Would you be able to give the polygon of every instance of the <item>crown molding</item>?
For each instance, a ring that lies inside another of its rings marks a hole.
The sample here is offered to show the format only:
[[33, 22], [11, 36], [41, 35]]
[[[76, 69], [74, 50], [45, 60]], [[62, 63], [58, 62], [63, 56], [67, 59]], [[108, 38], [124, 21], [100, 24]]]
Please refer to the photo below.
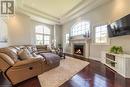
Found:
[[63, 24], [72, 20], [76, 18], [78, 18], [90, 12], [103, 5], [113, 0], [98, 0], [94, 1], [96, 0], [90, 0], [92, 1], [83, 5], [85, 6], [81, 6], [83, 7], [79, 9], [75, 9], [63, 17], [61, 19], [61, 24]]
[[23, 4], [22, 0], [19, 1], [21, 2], [18, 2], [17, 9], [17, 11], [21, 12], [29, 16], [35, 16], [51, 21], [57, 24], [63, 24], [76, 18], [81, 16], [82, 15], [87, 13], [100, 6], [108, 2], [109, 1], [113, 1], [111, 0], [85, 0], [81, 1], [81, 2], [71, 9], [66, 13], [62, 16], [60, 17], [59, 18], [51, 15], [39, 10], [28, 6]]
[[84, 0], [81, 2], [73, 8], [67, 12], [67, 13], [62, 16], [63, 17], [61, 18], [66, 17], [72, 14], [76, 11], [80, 10], [87, 6], [89, 4], [93, 2], [94, 1], [96, 0]]
[[60, 20], [60, 18], [56, 17], [46, 13], [32, 7], [25, 5], [23, 5], [25, 9], [27, 9], [33, 11], [37, 13], [41, 13], [43, 15], [51, 18], [56, 20]]
[[61, 18], [67, 15], [73, 11], [74, 10], [81, 6], [83, 4], [85, 4], [83, 3], [90, 0], [83, 0], [81, 1], [80, 1], [77, 5], [72, 8], [67, 12], [62, 15]]
[[60, 21], [56, 19], [49, 17], [40, 13], [37, 13], [30, 10], [26, 10], [21, 8], [19, 8], [15, 11], [18, 12], [22, 13], [30, 17], [31, 18], [35, 18], [36, 20], [36, 18], [49, 21], [53, 22], [53, 25], [55, 23], [56, 24], [60, 24]]
[[49, 21], [51, 21], [51, 23], [55, 24], [53, 23], [58, 24], [60, 24], [60, 18], [55, 17], [46, 13], [34, 8], [30, 7], [26, 5], [24, 5], [22, 0], [20, 0], [15, 3], [17, 3], [16, 6], [16, 12], [20, 12], [28, 16], [31, 16], [29, 17], [34, 19], [38, 18], [38, 20], [41, 19]]

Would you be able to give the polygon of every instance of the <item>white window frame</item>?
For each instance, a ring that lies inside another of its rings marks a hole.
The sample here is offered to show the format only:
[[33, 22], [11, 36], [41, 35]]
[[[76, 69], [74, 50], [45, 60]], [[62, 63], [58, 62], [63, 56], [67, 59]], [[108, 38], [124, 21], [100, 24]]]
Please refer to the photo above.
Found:
[[88, 21], [81, 21], [77, 23], [72, 26], [71, 31], [71, 36], [77, 36], [84, 35], [86, 33], [90, 32], [90, 27], [91, 29], [90, 22]]
[[[35, 44], [38, 45], [40, 44], [37, 44], [36, 34], [37, 35], [42, 35], [43, 37], [43, 41], [41, 45], [49, 45], [51, 40], [51, 31], [50, 32], [50, 34], [45, 34], [44, 31], [45, 27], [49, 29], [50, 30], [48, 27], [44, 25], [39, 25], [35, 26]], [[36, 27], [38, 26], [42, 26], [43, 28], [43, 33], [37, 33], [36, 31]], [[44, 36], [49, 36], [49, 40], [46, 41], [49, 41], [49, 44], [45, 44], [45, 41]]]
[[[102, 26], [106, 26], [107, 28], [107, 25], [105, 24], [103, 25], [95, 26], [94, 29], [94, 40], [93, 41], [94, 45], [110, 45], [110, 40], [108, 36], [108, 32], [106, 28], [106, 35], [107, 33], [106, 37], [107, 41], [106, 43], [97, 43], [96, 40], [96, 31], [97, 33], [96, 28], [99, 27], [100, 29], [99, 33], [100, 31], [100, 36], [101, 36], [101, 32], [104, 32], [100, 30], [104, 27]], [[102, 37], [99, 38], [101, 39]]]
[[66, 40], [66, 44], [69, 44], [69, 36], [70, 36], [68, 32], [65, 36]]

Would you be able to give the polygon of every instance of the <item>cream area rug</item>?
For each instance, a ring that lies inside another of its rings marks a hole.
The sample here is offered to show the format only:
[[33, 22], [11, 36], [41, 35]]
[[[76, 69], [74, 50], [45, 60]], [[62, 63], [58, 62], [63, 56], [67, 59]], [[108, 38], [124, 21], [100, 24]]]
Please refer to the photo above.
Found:
[[42, 87], [58, 87], [68, 80], [73, 76], [84, 68], [89, 64], [88, 62], [77, 59], [70, 57], [66, 57], [66, 59], [61, 60], [60, 65], [58, 67], [44, 73], [38, 76], [40, 83]]

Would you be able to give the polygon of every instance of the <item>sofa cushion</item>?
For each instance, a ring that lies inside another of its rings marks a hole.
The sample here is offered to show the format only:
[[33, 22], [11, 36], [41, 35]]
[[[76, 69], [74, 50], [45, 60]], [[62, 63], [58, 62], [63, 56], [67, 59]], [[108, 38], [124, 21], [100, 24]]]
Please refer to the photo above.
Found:
[[32, 53], [32, 56], [35, 57], [38, 55], [36, 53]]
[[32, 47], [33, 52], [37, 52], [37, 48], [34, 44]]
[[38, 51], [47, 51], [47, 45], [38, 45], [36, 46]]
[[37, 49], [46, 49], [47, 51], [47, 45], [36, 45]]
[[13, 65], [15, 62], [7, 55], [3, 53], [0, 53], [0, 58], [2, 58], [2, 60], [3, 60], [11, 66], [13, 66]]
[[26, 47], [30, 53], [33, 53], [32, 46], [26, 46]]
[[32, 52], [32, 56], [35, 58], [42, 58], [40, 59], [45, 60], [45, 58], [39, 54], [33, 53]]
[[44, 53], [51, 52], [50, 48], [46, 45], [36, 45], [37, 51], [40, 53]]
[[26, 60], [24, 59], [32, 58], [33, 57], [29, 51], [28, 49], [24, 48], [25, 49], [20, 49], [22, 50], [18, 51], [18, 55], [21, 60]]
[[15, 53], [16, 55], [18, 51], [16, 48], [12, 47], [8, 47], [8, 49], [9, 49]]
[[17, 45], [13, 46], [9, 46], [13, 48], [14, 48], [19, 51], [20, 50], [26, 47], [21, 45], [20, 45]]
[[38, 51], [37, 50], [37, 49], [35, 45], [25, 45], [25, 49], [26, 47], [30, 52], [31, 54]]
[[8, 47], [6, 48], [0, 48], [0, 53], [3, 53], [7, 55], [12, 58], [14, 62], [20, 61], [18, 59], [18, 58], [17, 54], [9, 48]]

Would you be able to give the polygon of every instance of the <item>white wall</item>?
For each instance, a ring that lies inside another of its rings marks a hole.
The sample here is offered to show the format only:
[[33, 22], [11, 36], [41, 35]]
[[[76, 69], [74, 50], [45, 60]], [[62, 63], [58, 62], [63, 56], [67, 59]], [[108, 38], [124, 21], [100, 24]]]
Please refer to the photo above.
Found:
[[[129, 9], [130, 7], [129, 2], [130, 4], [130, 0], [112, 0], [112, 1], [99, 7], [95, 9], [94, 9], [88, 13], [87, 13], [76, 19], [66, 23], [63, 26], [63, 43], [64, 49], [66, 52], [70, 52], [70, 46], [64, 43], [65, 41], [65, 34], [70, 32], [70, 30], [73, 24], [77, 23], [77, 22], [85, 20], [85, 21], [89, 21], [91, 23], [92, 29], [91, 27], [92, 31], [92, 39], [94, 38], [93, 35], [94, 37], [93, 27], [99, 25], [104, 24], [108, 24], [126, 15], [130, 13], [130, 9]], [[124, 52], [130, 54], [130, 40], [129, 42], [130, 35], [126, 36], [125, 36], [113, 38], [109, 41], [111, 41], [111, 44], [109, 45], [95, 45], [91, 43], [90, 48], [90, 57], [99, 58], [101, 57], [101, 51], [107, 50], [113, 45], [118, 45], [123, 47], [124, 48]]]
[[[1, 28], [0, 33], [0, 37], [3, 37], [3, 34], [7, 40], [8, 38], [8, 29], [7, 24], [4, 17], [0, 17], [0, 30]], [[8, 45], [8, 42], [0, 42], [0, 48], [5, 47], [9, 46]]]
[[7, 47], [8, 45], [8, 43], [0, 43], [0, 48]]
[[18, 45], [27, 44], [31, 44], [31, 35], [30, 34], [32, 30], [31, 29], [31, 21], [29, 17], [25, 15], [18, 13], [16, 13], [15, 16], [9, 17], [7, 20], [8, 27], [9, 45]]
[[55, 31], [56, 43], [56, 47], [58, 47], [58, 44], [62, 44], [62, 26], [60, 25], [55, 25]]
[[[36, 21], [32, 19], [28, 16], [25, 15], [21, 13], [16, 13], [15, 16], [10, 17], [6, 20], [7, 22], [8, 27], [8, 31], [9, 45], [22, 45], [35, 44], [35, 26], [40, 25], [44, 25], [48, 27], [51, 31], [51, 40], [54, 39], [54, 25], [47, 24]], [[56, 36], [57, 42], [57, 43], [61, 43], [61, 38], [62, 40], [61, 36], [61, 33], [60, 33], [62, 29], [61, 28], [59, 25], [56, 25], [56, 34], [59, 36]]]

